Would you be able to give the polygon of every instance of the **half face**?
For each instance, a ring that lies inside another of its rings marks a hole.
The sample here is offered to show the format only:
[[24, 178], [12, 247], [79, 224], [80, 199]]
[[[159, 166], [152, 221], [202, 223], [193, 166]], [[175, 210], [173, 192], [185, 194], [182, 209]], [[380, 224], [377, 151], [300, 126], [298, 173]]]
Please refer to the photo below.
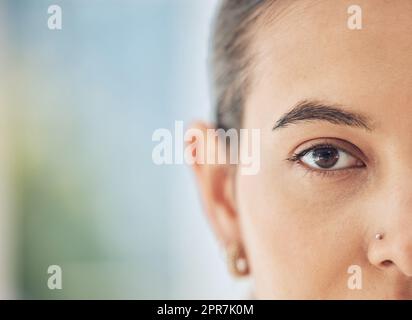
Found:
[[[280, 15], [264, 25], [256, 34], [254, 46], [256, 58], [251, 89], [245, 108], [243, 128], [259, 128], [261, 132], [261, 169], [257, 175], [248, 176], [239, 174], [236, 178], [235, 193], [243, 240], [255, 285], [256, 298], [412, 298], [412, 40], [412, 2], [407, 0], [390, 1], [378, 0], [361, 0], [356, 2], [362, 9], [362, 30], [352, 30], [347, 27], [348, 9], [352, 1], [303, 0], [298, 2], [286, 1]], [[351, 265], [361, 271], [361, 289], [353, 289], [349, 285]], [[385, 236], [380, 240], [375, 238], [377, 232]]]

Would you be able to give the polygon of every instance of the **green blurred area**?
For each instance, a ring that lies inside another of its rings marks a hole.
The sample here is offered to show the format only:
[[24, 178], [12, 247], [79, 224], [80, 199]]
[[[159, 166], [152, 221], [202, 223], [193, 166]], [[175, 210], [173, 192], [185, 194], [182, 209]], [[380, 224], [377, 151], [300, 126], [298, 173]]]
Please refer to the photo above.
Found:
[[[194, 189], [181, 182], [187, 189], [177, 194], [183, 198], [192, 193], [187, 212], [170, 212], [180, 185], [175, 181], [186, 169], [159, 168], [151, 162], [152, 130], [193, 114], [191, 100], [184, 101], [175, 95], [188, 85], [202, 87], [204, 75], [191, 74], [191, 78], [182, 78], [191, 73], [194, 56], [199, 53], [199, 43], [207, 45], [205, 38], [196, 39], [199, 17], [203, 17], [205, 31], [213, 5], [197, 1], [123, 1], [121, 6], [114, 0], [92, 0], [52, 1], [63, 9], [63, 30], [53, 31], [47, 29], [47, 11], [50, 1], [6, 0], [3, 8], [7, 14], [7, 62], [4, 85], [7, 103], [4, 109], [9, 133], [9, 148], [11, 188], [13, 192], [14, 272], [17, 297], [30, 299], [163, 298], [177, 297], [176, 288], [184, 273], [188, 284], [197, 276], [195, 268], [191, 274], [179, 269], [179, 262], [187, 251], [180, 252], [180, 258], [171, 250], [173, 245], [181, 246], [174, 217], [185, 214], [195, 216], [194, 211], [198, 210]], [[63, 270], [63, 290], [50, 290], [47, 286], [47, 267], [58, 264]], [[168, 191], [174, 188], [174, 195]]]

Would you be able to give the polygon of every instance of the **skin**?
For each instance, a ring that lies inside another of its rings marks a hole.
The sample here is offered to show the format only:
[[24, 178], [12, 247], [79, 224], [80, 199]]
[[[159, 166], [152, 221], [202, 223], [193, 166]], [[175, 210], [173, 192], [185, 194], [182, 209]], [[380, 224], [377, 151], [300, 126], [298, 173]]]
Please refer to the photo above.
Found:
[[[269, 15], [256, 33], [253, 49], [257, 57], [253, 68], [251, 89], [246, 101], [242, 128], [261, 129], [261, 167], [258, 175], [242, 175], [234, 165], [194, 164], [194, 168], [211, 225], [223, 247], [238, 242], [248, 263], [254, 287], [254, 297], [260, 299], [410, 299], [412, 295], [412, 74], [412, 2], [407, 0], [388, 1], [378, 0], [357, 0], [363, 11], [363, 30], [349, 30], [346, 26], [350, 1], [303, 0], [293, 3], [283, 0], [284, 10], [277, 18], [269, 19]], [[368, 119], [371, 130], [317, 120], [298, 122], [273, 131], [274, 124], [297, 103], [308, 98], [340, 105], [342, 110], [362, 114]], [[315, 169], [304, 163], [285, 160], [295, 153], [315, 144], [329, 142], [349, 155], [351, 167], [334, 170]], [[348, 289], [348, 268], [352, 265], [360, 266], [362, 273], [362, 290]], [[204, 131], [211, 126], [204, 123], [198, 123], [193, 126]], [[382, 240], [375, 239], [376, 232], [384, 235]], [[363, 164], [353, 168], [354, 163]]]

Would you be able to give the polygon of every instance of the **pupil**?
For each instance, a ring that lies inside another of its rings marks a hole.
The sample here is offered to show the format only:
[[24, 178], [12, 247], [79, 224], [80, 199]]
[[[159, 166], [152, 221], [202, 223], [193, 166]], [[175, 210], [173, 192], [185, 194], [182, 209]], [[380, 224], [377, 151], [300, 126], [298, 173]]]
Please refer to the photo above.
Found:
[[337, 149], [328, 147], [323, 147], [325, 148], [318, 148], [313, 151], [313, 155], [312, 156], [315, 162], [319, 167], [324, 168], [330, 168], [334, 166], [337, 162], [339, 158], [339, 154]]

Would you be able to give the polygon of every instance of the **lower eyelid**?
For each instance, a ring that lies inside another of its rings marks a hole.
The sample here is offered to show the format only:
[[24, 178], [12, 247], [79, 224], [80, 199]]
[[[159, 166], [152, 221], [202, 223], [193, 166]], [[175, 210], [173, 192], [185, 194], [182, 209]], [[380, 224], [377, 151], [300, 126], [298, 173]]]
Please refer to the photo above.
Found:
[[311, 168], [306, 165], [299, 160], [294, 163], [298, 166], [302, 168], [299, 169], [302, 169], [306, 171], [305, 176], [308, 174], [313, 175], [320, 177], [343, 177], [357, 172], [362, 169], [365, 169], [366, 165], [356, 167], [352, 167], [341, 169], [336, 169], [326, 170]]

